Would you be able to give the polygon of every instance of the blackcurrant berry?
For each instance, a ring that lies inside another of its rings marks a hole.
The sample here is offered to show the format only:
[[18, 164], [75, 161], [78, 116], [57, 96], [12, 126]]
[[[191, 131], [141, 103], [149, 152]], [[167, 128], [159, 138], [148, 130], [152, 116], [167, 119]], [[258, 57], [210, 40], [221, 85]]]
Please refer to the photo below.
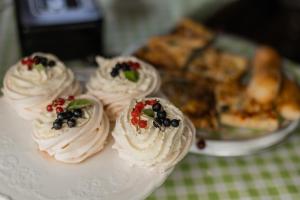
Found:
[[34, 56], [33, 61], [34, 61], [34, 65], [35, 63], [36, 65], [40, 63], [41, 61], [39, 56]]
[[77, 118], [78, 118], [82, 117], [82, 113], [83, 114], [81, 109], [75, 109], [73, 112], [73, 116]]
[[158, 112], [157, 113], [157, 117], [161, 119], [165, 119], [167, 115], [166, 113], [167, 112], [163, 110]]
[[72, 118], [73, 119], [68, 119], [67, 123], [69, 128], [75, 127], [76, 125], [76, 120]]
[[163, 123], [163, 119], [156, 117], [154, 120], [157, 124], [162, 125]]
[[171, 124], [171, 120], [167, 118], [165, 120], [164, 118], [163, 124], [165, 127], [169, 127]]
[[48, 62], [47, 58], [43, 57], [40, 57], [40, 62], [43, 66], [47, 66]]
[[154, 103], [156, 104], [152, 105], [152, 110], [156, 112], [160, 111], [162, 106], [161, 105], [160, 103]]
[[56, 62], [52, 60], [51, 59], [48, 63], [49, 68], [50, 67], [54, 67], [56, 64]]
[[115, 68], [113, 68], [110, 74], [111, 74], [112, 77], [115, 77], [119, 75], [119, 71]]
[[174, 127], [178, 127], [179, 125], [180, 120], [176, 119], [172, 119], [171, 121], [171, 125]]
[[53, 124], [52, 128], [56, 130], [58, 130], [62, 128], [62, 120], [58, 119], [56, 119], [53, 123]]
[[125, 71], [130, 71], [131, 68], [129, 67], [131, 66], [126, 63], [122, 63], [122, 70]]
[[115, 69], [120, 70], [122, 68], [122, 64], [118, 63], [115, 65]]

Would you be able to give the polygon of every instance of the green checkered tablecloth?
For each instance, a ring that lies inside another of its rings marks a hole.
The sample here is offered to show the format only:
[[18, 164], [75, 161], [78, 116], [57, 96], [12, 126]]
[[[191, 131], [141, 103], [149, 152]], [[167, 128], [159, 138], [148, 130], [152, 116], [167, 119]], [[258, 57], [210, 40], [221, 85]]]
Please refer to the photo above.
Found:
[[[280, 145], [279, 145], [256, 155], [234, 158], [219, 158], [190, 154], [179, 164], [164, 184], [151, 195], [147, 200], [172, 200], [199, 199], [204, 200], [209, 199], [213, 200], [236, 199], [258, 199], [269, 200], [278, 199], [287, 200], [291, 199], [300, 200], [300, 130], [298, 130]], [[137, 44], [153, 34], [157, 34], [165, 31], [172, 27], [177, 20], [188, 13], [195, 12], [201, 17], [205, 17], [220, 6], [229, 1], [229, 0], [131, 0], [102, 0], [102, 7], [104, 8], [106, 16], [105, 33], [105, 48], [107, 53], [113, 54], [117, 54], [122, 52], [133, 44]], [[3, 76], [7, 68], [19, 59], [19, 50], [11, 2], [11, 0], [0, 0], [0, 82], [2, 83]], [[251, 54], [254, 46], [234, 40], [225, 40], [220, 42], [220, 46], [231, 47], [232, 51], [241, 52]]]

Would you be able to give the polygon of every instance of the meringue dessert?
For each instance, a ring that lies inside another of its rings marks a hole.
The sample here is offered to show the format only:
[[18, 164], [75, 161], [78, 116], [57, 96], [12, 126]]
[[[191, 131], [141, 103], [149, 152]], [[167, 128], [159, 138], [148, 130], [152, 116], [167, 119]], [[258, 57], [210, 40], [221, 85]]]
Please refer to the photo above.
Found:
[[5, 76], [2, 91], [6, 100], [17, 112], [22, 118], [30, 120], [37, 118], [40, 113], [46, 106], [51, 101], [62, 95], [75, 95], [80, 94], [81, 90], [79, 82], [75, 80], [73, 72], [69, 69], [56, 57], [54, 55], [41, 53], [36, 53], [23, 59], [9, 69]]
[[106, 59], [102, 57], [97, 57], [96, 60], [99, 66], [96, 72], [90, 79], [86, 86], [89, 93], [95, 96], [99, 99], [103, 101], [106, 110], [109, 117], [111, 121], [114, 121], [125, 106], [129, 104], [132, 99], [137, 98], [142, 98], [150, 95], [154, 95], [159, 90], [161, 83], [160, 77], [157, 71], [151, 65], [144, 62], [134, 57], [119, 57], [111, 59]]
[[117, 150], [120, 157], [135, 165], [159, 170], [161, 172], [165, 172], [175, 166], [187, 153], [193, 141], [195, 133], [195, 128], [184, 116], [182, 112], [168, 101], [160, 98], [145, 98], [147, 99], [136, 100], [132, 100], [129, 106], [125, 108], [118, 118], [112, 134], [115, 141], [113, 148]]
[[79, 163], [103, 149], [109, 134], [110, 126], [108, 118], [104, 111], [102, 103], [94, 97], [89, 95], [82, 95], [75, 98], [72, 96], [65, 98], [58, 98], [44, 110], [40, 117], [33, 122], [33, 140], [37, 143], [40, 150], [46, 152], [51, 156], [53, 156], [56, 160], [67, 163]]

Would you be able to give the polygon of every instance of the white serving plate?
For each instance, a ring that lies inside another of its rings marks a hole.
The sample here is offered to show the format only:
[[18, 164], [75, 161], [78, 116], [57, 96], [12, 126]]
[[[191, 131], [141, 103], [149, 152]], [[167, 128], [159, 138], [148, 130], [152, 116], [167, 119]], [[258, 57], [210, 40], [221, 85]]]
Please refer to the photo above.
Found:
[[142, 168], [130, 165], [119, 157], [116, 151], [111, 148], [112, 138], [103, 151], [82, 163], [78, 164], [66, 164], [58, 162], [46, 154], [39, 151], [36, 145], [31, 138], [31, 123], [20, 118], [4, 100], [3, 97], [0, 97], [0, 125], [1, 129], [0, 134], [0, 200], [84, 200], [118, 200], [122, 199], [138, 200], [146, 198], [154, 190], [163, 183], [172, 170], [163, 174], [156, 171]]
[[205, 141], [206, 145], [204, 149], [199, 149], [194, 142], [189, 152], [206, 155], [215, 156], [240, 156], [252, 154], [261, 151], [279, 143], [282, 141], [290, 134], [296, 129], [299, 124], [298, 120], [290, 123], [285, 127], [277, 131], [258, 137], [254, 137], [250, 139], [232, 140], [218, 140], [206, 139]]
[[[203, 131], [197, 130], [197, 135], [204, 137], [206, 145], [204, 149], [200, 149], [196, 146], [197, 141], [194, 142], [189, 152], [203, 155], [218, 156], [228, 157], [229, 156], [240, 156], [252, 154], [257, 153], [281, 142], [297, 128], [299, 124], [299, 120], [291, 122], [288, 122], [282, 127], [278, 130], [274, 132], [258, 132], [246, 137], [243, 135], [245, 130], [234, 128], [231, 134], [229, 131], [219, 131], [219, 135], [226, 135], [230, 136], [226, 138], [210, 139], [205, 137], [210, 133]], [[250, 42], [235, 36], [224, 34], [220, 34], [212, 46], [234, 53], [249, 57], [253, 56], [256, 46], [256, 44]], [[283, 65], [284, 73], [291, 78], [296, 79], [299, 83], [300, 77], [300, 69], [298, 65], [287, 60], [284, 60]], [[122, 55], [131, 55], [138, 49], [146, 44], [146, 40], [140, 43], [142, 44], [133, 45], [126, 50]], [[236, 132], [236, 138], [234, 135]]]

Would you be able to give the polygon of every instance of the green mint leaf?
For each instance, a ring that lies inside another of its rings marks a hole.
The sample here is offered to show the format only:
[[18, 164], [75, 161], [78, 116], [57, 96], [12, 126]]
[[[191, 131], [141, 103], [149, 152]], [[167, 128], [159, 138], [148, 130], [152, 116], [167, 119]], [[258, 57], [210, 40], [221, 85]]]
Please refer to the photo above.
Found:
[[86, 107], [91, 105], [94, 103], [91, 100], [87, 99], [76, 99], [72, 101], [68, 104], [67, 109], [68, 110], [78, 109]]
[[34, 65], [34, 69], [35, 68], [39, 71], [40, 71], [44, 70], [44, 66], [41, 64], [36, 64], [38, 65]]
[[151, 109], [144, 109], [142, 110], [143, 114], [144, 114], [152, 118], [154, 118], [154, 111]]
[[137, 82], [139, 78], [139, 75], [137, 71], [129, 70], [131, 71], [124, 71], [125, 78], [133, 82]]

